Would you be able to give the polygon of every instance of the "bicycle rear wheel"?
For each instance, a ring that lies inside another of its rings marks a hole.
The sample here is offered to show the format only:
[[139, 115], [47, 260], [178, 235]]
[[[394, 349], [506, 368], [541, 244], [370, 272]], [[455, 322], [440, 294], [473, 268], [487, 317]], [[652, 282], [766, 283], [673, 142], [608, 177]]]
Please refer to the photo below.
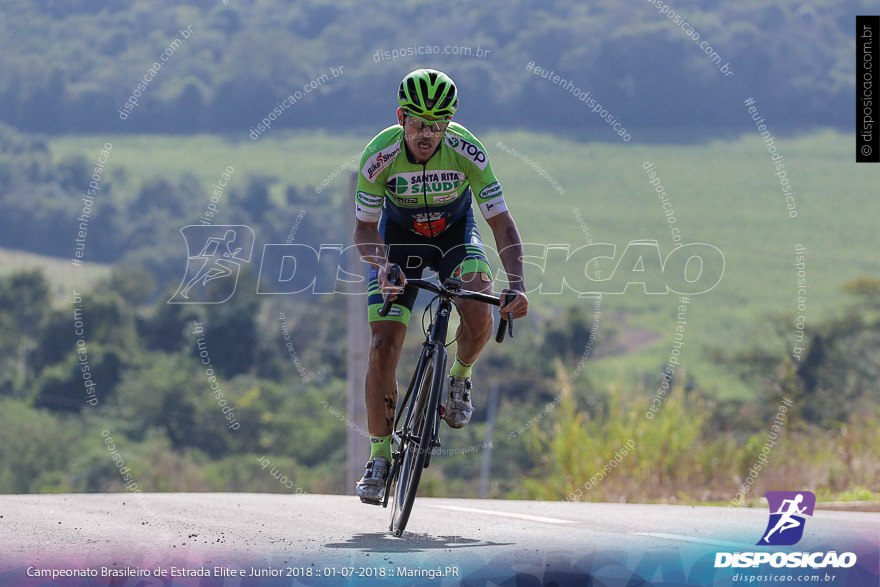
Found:
[[438, 400], [443, 378], [437, 377], [438, 371], [436, 367], [437, 355], [435, 350], [425, 364], [425, 370], [416, 394], [412, 401], [412, 413], [410, 429], [404, 431], [401, 466], [395, 489], [392, 511], [391, 529], [396, 537], [401, 536], [409, 519], [426, 459], [432, 448], [433, 437], [436, 426]]

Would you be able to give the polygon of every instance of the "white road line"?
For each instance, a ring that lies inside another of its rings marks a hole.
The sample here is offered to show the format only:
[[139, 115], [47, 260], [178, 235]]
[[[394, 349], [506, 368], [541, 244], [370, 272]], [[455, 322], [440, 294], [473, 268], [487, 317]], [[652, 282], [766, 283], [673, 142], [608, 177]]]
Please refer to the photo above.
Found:
[[512, 513], [499, 511], [465, 507], [428, 504], [423, 504], [430, 507], [450, 510], [474, 513], [480, 513], [484, 514], [515, 518], [532, 521], [556, 524], [571, 524], [575, 521], [526, 514]]
[[721, 541], [662, 533], [631, 533], [634, 535], [638, 535], [675, 540], [718, 546], [742, 549], [750, 551], [759, 550], [766, 550], [765, 546], [738, 543]]

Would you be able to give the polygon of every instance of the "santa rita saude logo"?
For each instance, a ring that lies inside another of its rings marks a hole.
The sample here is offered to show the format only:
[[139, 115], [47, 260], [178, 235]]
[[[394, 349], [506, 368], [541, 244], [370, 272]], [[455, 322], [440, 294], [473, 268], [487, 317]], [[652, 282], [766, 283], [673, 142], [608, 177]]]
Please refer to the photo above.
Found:
[[[769, 520], [756, 546], [790, 546], [796, 544], [802, 539], [807, 520], [813, 516], [816, 500], [815, 494], [808, 491], [772, 491], [765, 494], [769, 508]], [[853, 552], [838, 553], [834, 551], [809, 552], [717, 552], [714, 567], [733, 567], [738, 568], [757, 567], [768, 562], [772, 567], [849, 568], [856, 564], [857, 558]]]
[[[445, 194], [445, 200], [452, 199], [458, 195], [457, 191], [465, 179], [462, 173], [451, 170], [440, 170], [425, 172], [408, 172], [400, 173], [390, 177], [386, 181], [386, 189], [394, 196], [425, 194]], [[396, 197], [394, 198], [406, 204], [406, 200]], [[437, 202], [437, 196], [434, 196], [434, 201]]]

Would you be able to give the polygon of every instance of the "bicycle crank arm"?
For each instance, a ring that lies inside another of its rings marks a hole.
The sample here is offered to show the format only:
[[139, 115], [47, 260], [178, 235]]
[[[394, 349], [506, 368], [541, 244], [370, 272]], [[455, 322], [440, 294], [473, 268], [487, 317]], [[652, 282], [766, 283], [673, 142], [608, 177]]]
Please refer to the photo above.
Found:
[[382, 504], [383, 508], [387, 508], [391, 490], [391, 487], [398, 473], [400, 458], [399, 453], [395, 453], [392, 458], [393, 462], [386, 480], [386, 483], [383, 500]]

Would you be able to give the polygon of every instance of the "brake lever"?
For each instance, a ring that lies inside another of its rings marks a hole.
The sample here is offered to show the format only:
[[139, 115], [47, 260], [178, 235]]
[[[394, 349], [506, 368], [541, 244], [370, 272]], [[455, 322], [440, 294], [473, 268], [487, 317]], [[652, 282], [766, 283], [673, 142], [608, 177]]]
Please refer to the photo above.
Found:
[[[509, 311], [508, 314], [507, 326], [508, 328], [508, 336], [513, 339], [514, 336], [513, 331], [513, 327], [514, 315], [513, 311]], [[515, 300], [517, 295], [515, 292], [507, 292], [505, 295], [505, 304], [508, 304]]]
[[[394, 285], [400, 285], [400, 280], [399, 276], [400, 270], [399, 265], [394, 264], [390, 269], [388, 275], [389, 281]], [[379, 316], [384, 318], [388, 315], [391, 309], [392, 305], [390, 298], [390, 294], [385, 294], [382, 307], [378, 311]]]
[[[500, 343], [504, 341], [506, 331], [509, 337], [513, 339], [513, 312], [509, 310], [507, 319], [505, 319], [502, 313], [501, 320], [496, 336], [496, 342]], [[514, 292], [506, 292], [503, 305], [509, 304], [515, 299], [517, 294]], [[505, 329], [505, 322], [507, 323], [507, 328]]]

